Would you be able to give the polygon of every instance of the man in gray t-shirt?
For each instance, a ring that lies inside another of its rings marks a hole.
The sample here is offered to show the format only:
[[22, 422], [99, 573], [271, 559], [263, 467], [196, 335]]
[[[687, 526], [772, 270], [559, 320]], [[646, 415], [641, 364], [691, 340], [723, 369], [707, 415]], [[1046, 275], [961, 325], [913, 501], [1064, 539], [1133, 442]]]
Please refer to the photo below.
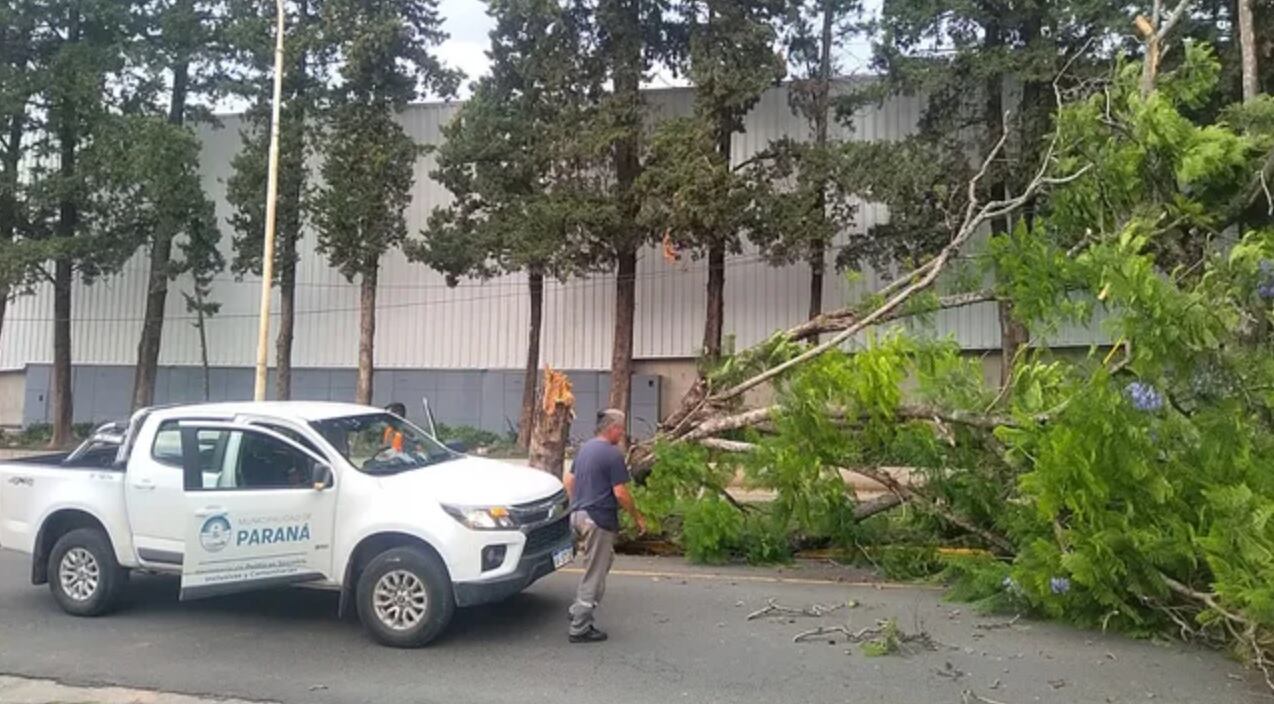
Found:
[[599, 413], [597, 435], [583, 444], [573, 460], [571, 471], [563, 479], [571, 500], [571, 525], [577, 544], [581, 545], [584, 573], [570, 610], [571, 622], [568, 639], [573, 643], [601, 642], [607, 639], [607, 634], [594, 626], [594, 612], [604, 593], [606, 577], [613, 561], [615, 540], [619, 529], [618, 509], [621, 505], [631, 516], [641, 532], [645, 532], [645, 519], [638, 510], [627, 486], [630, 476], [622, 453], [618, 447], [625, 435], [626, 418], [622, 411], [612, 409]]

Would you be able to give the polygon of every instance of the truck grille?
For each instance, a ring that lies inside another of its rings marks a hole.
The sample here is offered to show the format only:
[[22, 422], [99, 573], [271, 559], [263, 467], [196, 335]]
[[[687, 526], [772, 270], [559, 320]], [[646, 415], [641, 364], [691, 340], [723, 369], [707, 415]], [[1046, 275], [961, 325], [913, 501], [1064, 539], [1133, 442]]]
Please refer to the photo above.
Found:
[[569, 520], [564, 515], [562, 518], [549, 524], [533, 529], [527, 533], [527, 538], [524, 550], [524, 555], [530, 555], [542, 552], [558, 545], [566, 541], [570, 536]]
[[510, 507], [510, 512], [517, 525], [524, 527], [529, 527], [550, 521], [566, 514], [569, 505], [569, 501], [564, 490], [548, 498], [533, 502]]

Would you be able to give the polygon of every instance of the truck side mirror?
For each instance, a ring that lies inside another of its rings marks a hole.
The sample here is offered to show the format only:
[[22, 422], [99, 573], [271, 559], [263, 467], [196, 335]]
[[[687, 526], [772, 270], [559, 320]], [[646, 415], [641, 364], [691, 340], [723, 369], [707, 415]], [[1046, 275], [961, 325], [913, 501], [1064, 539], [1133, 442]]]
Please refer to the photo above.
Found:
[[334, 479], [332, 470], [330, 466], [316, 462], [314, 466], [313, 479], [313, 486], [316, 491], [322, 491], [331, 488], [334, 483]]

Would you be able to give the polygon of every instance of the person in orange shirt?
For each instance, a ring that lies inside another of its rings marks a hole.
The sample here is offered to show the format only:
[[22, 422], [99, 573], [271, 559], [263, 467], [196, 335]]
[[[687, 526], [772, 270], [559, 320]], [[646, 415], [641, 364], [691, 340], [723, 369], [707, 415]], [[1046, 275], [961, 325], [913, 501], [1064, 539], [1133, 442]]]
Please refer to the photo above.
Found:
[[[382, 442], [383, 446], [389, 447], [398, 452], [403, 452], [403, 434], [393, 427], [387, 425], [383, 433]], [[385, 407], [385, 411], [400, 418], [405, 419], [406, 413], [405, 405], [400, 402], [392, 402]]]

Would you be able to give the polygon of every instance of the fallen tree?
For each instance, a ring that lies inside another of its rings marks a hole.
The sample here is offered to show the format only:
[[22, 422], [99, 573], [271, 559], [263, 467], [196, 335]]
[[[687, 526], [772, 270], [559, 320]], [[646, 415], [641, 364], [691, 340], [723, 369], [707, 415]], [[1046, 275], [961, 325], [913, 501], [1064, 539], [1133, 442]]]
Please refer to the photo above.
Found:
[[[1197, 121], [1186, 116], [1215, 86], [1219, 67], [1207, 48], [1191, 46], [1180, 69], [1158, 75], [1156, 90], [1143, 97], [1135, 66], [1064, 106], [1032, 180], [1014, 196], [985, 200], [978, 184], [1005, 145], [1001, 139], [967, 187], [967, 201], [941, 251], [859, 303], [794, 326], [705, 372], [651, 441], [631, 448], [630, 461], [646, 483], [638, 496], [653, 517], [680, 521], [681, 540], [692, 557], [714, 560], [733, 553], [760, 560], [782, 557], [797, 533], [852, 546], [865, 519], [900, 505], [994, 557], [970, 558], [958, 565], [962, 595], [1086, 624], [1145, 633], [1170, 632], [1235, 648], [1264, 670], [1274, 643], [1274, 398], [1274, 231], [1268, 217], [1224, 233], [1236, 197], [1246, 199], [1274, 141], [1257, 120]], [[1032, 330], [1046, 333], [1064, 323], [1089, 322], [1100, 307], [1113, 341], [1109, 349], [1065, 361], [1042, 347], [1021, 351], [1010, 385], [988, 385], [978, 361], [962, 357], [957, 346], [887, 324], [1002, 297]], [[940, 291], [944, 273], [991, 219], [1013, 215], [1029, 205], [1032, 217], [987, 240], [983, 255], [995, 277], [991, 290]], [[737, 471], [776, 497], [766, 506], [743, 506], [725, 491]], [[841, 469], [871, 477], [887, 489], [886, 499], [861, 502], [846, 492]], [[920, 481], [900, 482], [886, 467], [907, 467]], [[764, 386], [770, 398], [758, 408], [747, 403]]]

